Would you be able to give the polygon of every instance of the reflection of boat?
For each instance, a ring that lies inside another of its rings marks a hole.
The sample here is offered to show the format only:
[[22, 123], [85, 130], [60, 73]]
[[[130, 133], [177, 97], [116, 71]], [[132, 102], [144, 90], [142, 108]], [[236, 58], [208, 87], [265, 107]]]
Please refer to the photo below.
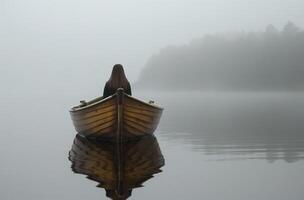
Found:
[[160, 168], [164, 165], [164, 159], [161, 153], [157, 140], [154, 136], [148, 136], [144, 137], [139, 140], [126, 143], [120, 143], [94, 142], [78, 134], [76, 135], [72, 148], [69, 154], [69, 158], [72, 163], [72, 170], [76, 173], [87, 175], [87, 178], [99, 182], [98, 187], [105, 188], [107, 196], [113, 199], [127, 199], [131, 194], [133, 188], [141, 187], [142, 183], [153, 177], [153, 174], [161, 172]]
[[130, 138], [150, 134], [152, 134], [158, 125], [163, 109], [151, 103], [146, 103], [128, 95], [123, 92], [123, 89], [118, 89], [116, 94], [104, 99], [98, 98], [89, 102], [84, 102], [80, 105], [72, 108], [70, 112], [76, 131], [82, 135], [91, 137], [114, 138], [120, 137], [125, 138]]

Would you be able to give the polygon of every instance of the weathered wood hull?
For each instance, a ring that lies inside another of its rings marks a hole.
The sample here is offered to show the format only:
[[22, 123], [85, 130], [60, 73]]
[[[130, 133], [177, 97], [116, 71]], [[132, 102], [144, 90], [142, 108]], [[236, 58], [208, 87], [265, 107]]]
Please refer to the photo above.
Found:
[[111, 139], [119, 137], [120, 138], [129, 139], [151, 134], [154, 132], [158, 125], [163, 109], [154, 105], [143, 102], [120, 91], [110, 97], [81, 107], [80, 106], [72, 108], [70, 112], [73, 123], [77, 132], [87, 137], [103, 139]]

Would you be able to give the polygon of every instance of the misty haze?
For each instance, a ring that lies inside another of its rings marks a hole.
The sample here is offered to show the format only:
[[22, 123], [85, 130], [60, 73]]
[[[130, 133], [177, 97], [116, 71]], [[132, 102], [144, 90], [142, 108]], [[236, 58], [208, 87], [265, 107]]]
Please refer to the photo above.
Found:
[[151, 89], [172, 90], [191, 90], [242, 91], [302, 91], [304, 88], [304, 79], [303, 81], [304, 70], [303, 66], [304, 60], [303, 56], [304, 48], [304, 32], [291, 21], [284, 26], [283, 30], [278, 30], [272, 25], [267, 25], [265, 32], [242, 32], [237, 34], [225, 35], [209, 35], [202, 38], [194, 40], [189, 44], [181, 46], [173, 46], [162, 49], [159, 53], [150, 58], [142, 72], [138, 82], [139, 87], [147, 87]]
[[115, 1], [92, 0], [88, 1], [54, 0], [0, 0], [0, 74], [1, 92], [0, 189], [0, 200], [109, 199], [114, 181], [110, 178], [115, 177], [115, 145], [103, 144], [78, 137], [68, 112], [71, 107], [79, 104], [80, 100], [89, 100], [102, 96], [105, 84], [109, 79], [113, 65], [118, 63], [122, 64], [132, 89], [132, 96], [164, 108], [162, 116], [153, 137], [125, 144], [125, 163], [129, 162], [129, 167], [125, 172], [128, 176], [128, 199], [177, 199], [276, 200], [280, 199], [299, 200], [304, 199], [304, 122], [304, 2], [300, 0], [283, 1], [275, 0], [212, 0], [171, 0]]

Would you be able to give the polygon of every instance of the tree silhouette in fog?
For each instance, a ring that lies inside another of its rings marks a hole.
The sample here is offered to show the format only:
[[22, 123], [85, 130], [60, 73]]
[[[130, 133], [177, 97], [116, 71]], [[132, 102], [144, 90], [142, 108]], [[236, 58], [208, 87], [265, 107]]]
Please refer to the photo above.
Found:
[[300, 32], [300, 28], [295, 25], [294, 23], [290, 22], [289, 22], [284, 26], [283, 31], [283, 33], [287, 35], [294, 35], [299, 33]]
[[179, 46], [170, 46], [163, 49], [157, 54], [152, 56], [148, 61], [139, 78], [136, 86], [159, 89], [176, 90], [278, 90], [304, 90], [304, 32], [292, 22], [288, 22], [281, 31], [277, 29], [272, 25], [268, 25], [264, 32], [252, 32], [236, 34], [232, 37], [225, 35], [208, 35], [200, 39], [194, 40], [187, 45]]

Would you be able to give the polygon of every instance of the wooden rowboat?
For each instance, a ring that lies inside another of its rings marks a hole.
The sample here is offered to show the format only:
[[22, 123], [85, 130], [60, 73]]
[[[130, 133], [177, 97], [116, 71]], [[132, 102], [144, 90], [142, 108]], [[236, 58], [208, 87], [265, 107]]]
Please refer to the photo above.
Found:
[[122, 89], [118, 89], [116, 93], [113, 95], [104, 99], [101, 97], [86, 103], [82, 102], [82, 104], [71, 109], [70, 114], [74, 125], [77, 132], [87, 137], [107, 139], [129, 139], [151, 134], [154, 132], [158, 125], [163, 109], [151, 103], [147, 103], [137, 99], [124, 93]]

